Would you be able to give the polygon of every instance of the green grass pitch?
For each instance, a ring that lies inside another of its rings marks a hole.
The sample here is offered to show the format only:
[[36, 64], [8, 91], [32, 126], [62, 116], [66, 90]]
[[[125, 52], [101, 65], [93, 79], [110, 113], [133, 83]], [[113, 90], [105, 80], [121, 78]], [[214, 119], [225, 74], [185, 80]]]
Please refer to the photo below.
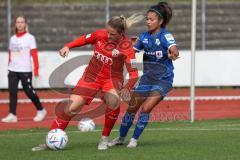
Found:
[[[69, 140], [67, 147], [61, 151], [48, 151], [32, 152], [31, 148], [36, 145], [44, 142], [47, 129], [39, 129], [11, 131], [4, 131], [0, 132], [0, 160], [86, 160], [97, 160], [101, 159], [106, 160], [128, 160], [132, 159], [139, 160], [227, 160], [240, 160], [240, 119], [232, 119], [228, 120], [222, 120], [200, 121], [194, 123], [186, 122], [161, 122], [149, 123], [140, 140], [137, 148], [131, 149], [126, 148], [126, 145], [114, 147], [104, 151], [97, 151], [97, 145], [101, 132], [101, 125], [94, 132], [82, 133], [75, 127], [70, 127], [66, 130]], [[111, 134], [111, 138], [115, 138], [118, 134], [118, 127], [116, 127]], [[129, 133], [128, 138], [129, 139], [133, 131], [132, 129]]]

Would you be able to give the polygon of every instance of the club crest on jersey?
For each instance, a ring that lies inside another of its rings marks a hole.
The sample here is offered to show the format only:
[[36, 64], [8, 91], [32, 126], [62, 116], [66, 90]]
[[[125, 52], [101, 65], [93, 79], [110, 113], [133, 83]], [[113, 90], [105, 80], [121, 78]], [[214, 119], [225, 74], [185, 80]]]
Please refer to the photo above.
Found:
[[156, 51], [156, 56], [159, 60], [160, 59], [163, 57], [162, 51]]
[[119, 55], [119, 51], [117, 49], [113, 49], [112, 52], [112, 57], [117, 57]]
[[160, 45], [160, 40], [157, 38], [155, 42], [156, 45]]

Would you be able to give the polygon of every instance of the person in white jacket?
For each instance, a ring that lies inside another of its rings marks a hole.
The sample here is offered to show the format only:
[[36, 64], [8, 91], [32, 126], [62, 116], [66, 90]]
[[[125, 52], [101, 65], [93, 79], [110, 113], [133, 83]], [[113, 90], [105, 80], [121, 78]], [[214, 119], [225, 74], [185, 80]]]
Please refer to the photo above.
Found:
[[[14, 30], [15, 34], [10, 38], [9, 45], [9, 55], [8, 72], [9, 70], [8, 77], [8, 81], [9, 97], [10, 101], [9, 108], [10, 109], [9, 113], [5, 118], [1, 119], [2, 122], [13, 123], [18, 121], [16, 114], [18, 85], [20, 80], [25, 93], [31, 100], [35, 106], [37, 110], [36, 116], [32, 120], [36, 122], [42, 121], [45, 117], [48, 112], [43, 108], [37, 95], [32, 85], [32, 71], [34, 73], [34, 77], [38, 77], [38, 70], [39, 66], [38, 59], [38, 55], [35, 37], [32, 34], [28, 33], [28, 26], [26, 20], [23, 16], [16, 17]], [[32, 67], [32, 59], [33, 61], [33, 67]]]

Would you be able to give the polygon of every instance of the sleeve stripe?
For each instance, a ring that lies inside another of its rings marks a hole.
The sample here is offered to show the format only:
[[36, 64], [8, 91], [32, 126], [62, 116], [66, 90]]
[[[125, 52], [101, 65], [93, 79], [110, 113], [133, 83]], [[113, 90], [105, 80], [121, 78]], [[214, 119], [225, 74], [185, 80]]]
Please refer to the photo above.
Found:
[[135, 47], [132, 48], [137, 51], [142, 51], [140, 50]]
[[167, 48], [169, 49], [173, 46], [177, 44], [174, 44], [176, 43], [172, 44]]

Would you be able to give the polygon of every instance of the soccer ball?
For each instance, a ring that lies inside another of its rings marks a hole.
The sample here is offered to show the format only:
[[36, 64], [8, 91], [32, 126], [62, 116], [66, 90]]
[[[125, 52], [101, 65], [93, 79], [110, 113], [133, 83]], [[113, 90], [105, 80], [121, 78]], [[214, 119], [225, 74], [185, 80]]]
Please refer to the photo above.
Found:
[[60, 150], [65, 148], [67, 144], [68, 140], [68, 137], [64, 130], [58, 129], [54, 129], [50, 131], [49, 131], [46, 137], [46, 143], [49, 148], [53, 150]]
[[82, 132], [86, 132], [93, 131], [95, 128], [95, 124], [93, 120], [89, 118], [84, 118], [79, 122], [78, 127], [78, 129]]

